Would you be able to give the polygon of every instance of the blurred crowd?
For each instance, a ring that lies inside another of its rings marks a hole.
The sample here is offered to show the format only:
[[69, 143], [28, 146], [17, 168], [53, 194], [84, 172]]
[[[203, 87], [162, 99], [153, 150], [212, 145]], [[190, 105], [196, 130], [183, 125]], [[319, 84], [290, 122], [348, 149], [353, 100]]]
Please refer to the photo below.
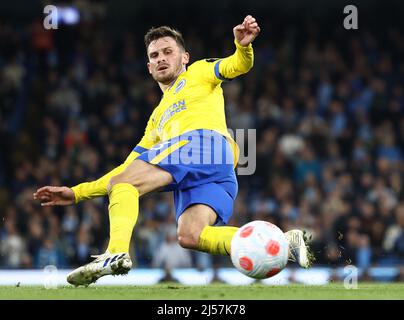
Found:
[[[253, 176], [239, 176], [239, 191], [230, 225], [240, 226], [252, 220], [268, 220], [286, 230], [303, 227], [310, 234], [317, 265], [340, 266], [351, 264], [365, 268], [376, 265], [398, 265], [404, 263], [404, 60], [404, 33], [394, 28], [379, 34], [366, 29], [348, 33], [337, 28], [325, 31], [311, 22], [298, 28], [285, 26], [276, 33], [268, 21], [262, 21], [262, 33], [255, 43], [255, 66], [248, 74], [223, 85], [228, 126], [234, 129], [257, 129], [256, 170]], [[161, 92], [146, 71], [146, 56], [141, 34], [127, 30], [114, 31], [95, 23], [47, 32], [39, 20], [19, 30], [5, 23], [0, 23], [0, 268], [41, 268], [50, 264], [63, 268], [75, 267], [90, 261], [90, 256], [104, 252], [108, 243], [109, 227], [106, 197], [67, 207], [42, 207], [32, 199], [33, 191], [44, 185], [73, 185], [98, 178], [121, 163], [141, 139], [148, 117], [161, 98]], [[139, 219], [132, 238], [131, 255], [137, 267], [194, 267], [231, 266], [230, 259], [182, 249], [177, 243], [171, 193], [157, 193], [141, 199]], [[210, 32], [199, 33], [196, 25], [183, 30], [191, 61], [207, 57], [223, 57], [233, 53], [232, 22], [224, 19]]]

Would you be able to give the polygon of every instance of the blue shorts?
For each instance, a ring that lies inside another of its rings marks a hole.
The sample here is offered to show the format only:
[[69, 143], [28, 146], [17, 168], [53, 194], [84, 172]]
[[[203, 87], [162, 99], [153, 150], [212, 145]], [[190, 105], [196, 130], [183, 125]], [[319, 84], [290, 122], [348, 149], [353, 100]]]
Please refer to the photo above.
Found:
[[[173, 191], [177, 221], [186, 208], [194, 204], [204, 204], [209, 206], [217, 213], [218, 217], [216, 224], [227, 224], [233, 212], [233, 206], [238, 190], [238, 185], [234, 169], [233, 154], [228, 141], [223, 135], [211, 130], [200, 129], [191, 131], [158, 144], [140, 154], [137, 159], [156, 165], [169, 172], [173, 175], [174, 182], [165, 187], [163, 191]], [[140, 147], [135, 147], [134, 152], [142, 151]]]

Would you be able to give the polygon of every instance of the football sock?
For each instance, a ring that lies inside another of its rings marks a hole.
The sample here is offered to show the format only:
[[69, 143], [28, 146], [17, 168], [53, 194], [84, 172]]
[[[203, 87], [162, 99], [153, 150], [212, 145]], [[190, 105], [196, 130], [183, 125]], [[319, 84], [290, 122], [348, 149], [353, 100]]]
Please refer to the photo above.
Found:
[[137, 220], [139, 208], [139, 192], [133, 185], [126, 183], [118, 183], [112, 187], [109, 193], [109, 198], [110, 202], [109, 207], [110, 231], [110, 238], [108, 248], [107, 250], [111, 253], [129, 252], [129, 247], [133, 229]]
[[199, 241], [198, 250], [206, 252], [211, 254], [230, 255], [231, 245], [231, 241], [234, 235], [238, 229], [237, 227], [223, 226], [207, 226], [202, 230]]

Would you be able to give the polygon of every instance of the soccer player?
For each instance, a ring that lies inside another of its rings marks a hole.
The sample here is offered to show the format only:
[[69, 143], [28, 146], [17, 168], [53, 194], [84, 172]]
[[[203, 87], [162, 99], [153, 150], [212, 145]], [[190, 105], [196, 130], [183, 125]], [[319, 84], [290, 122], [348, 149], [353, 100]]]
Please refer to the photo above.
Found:
[[[242, 23], [233, 28], [235, 51], [231, 56], [221, 59], [207, 59], [196, 61], [187, 68], [189, 57], [181, 33], [167, 26], [150, 29], [144, 37], [148, 58], [147, 69], [163, 92], [162, 99], [151, 115], [146, 127], [144, 136], [122, 164], [96, 181], [82, 183], [71, 188], [65, 187], [45, 186], [34, 192], [34, 198], [43, 201], [42, 206], [68, 205], [101, 196], [109, 195], [110, 240], [106, 252], [88, 264], [78, 268], [68, 275], [67, 281], [74, 285], [87, 285], [108, 274], [127, 274], [133, 264], [128, 253], [132, 232], [139, 214], [139, 197], [154, 191], [173, 191], [176, 213], [178, 242], [182, 247], [216, 254], [229, 255], [231, 240], [238, 228], [226, 225], [232, 214], [238, 186], [234, 168], [238, 160], [238, 147], [228, 132], [225, 118], [224, 101], [221, 83], [246, 73], [252, 68], [254, 59], [252, 43], [259, 33], [260, 28], [255, 18], [248, 14]], [[299, 230], [293, 230], [286, 233], [290, 246], [290, 259], [296, 261], [303, 267], [309, 267], [310, 263], [303, 232]]]

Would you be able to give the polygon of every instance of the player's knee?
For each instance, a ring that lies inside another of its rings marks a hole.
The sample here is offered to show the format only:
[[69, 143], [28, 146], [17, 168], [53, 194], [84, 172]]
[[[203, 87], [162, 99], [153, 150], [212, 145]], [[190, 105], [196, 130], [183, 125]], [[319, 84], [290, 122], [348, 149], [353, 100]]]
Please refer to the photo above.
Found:
[[185, 233], [187, 234], [182, 233], [178, 233], [178, 241], [181, 247], [188, 249], [198, 249], [199, 243], [199, 234], [193, 234]]
[[108, 185], [108, 190], [111, 190], [113, 186], [117, 185], [118, 183], [122, 183], [121, 179], [119, 178], [119, 174], [118, 176], [113, 176], [115, 177], [110, 178]]
[[[133, 185], [133, 183], [127, 179], [124, 175], [118, 175], [111, 178], [110, 178], [107, 189], [109, 193], [113, 186], [114, 186], [121, 183], [128, 183]], [[134, 186], [136, 187], [135, 184]]]

